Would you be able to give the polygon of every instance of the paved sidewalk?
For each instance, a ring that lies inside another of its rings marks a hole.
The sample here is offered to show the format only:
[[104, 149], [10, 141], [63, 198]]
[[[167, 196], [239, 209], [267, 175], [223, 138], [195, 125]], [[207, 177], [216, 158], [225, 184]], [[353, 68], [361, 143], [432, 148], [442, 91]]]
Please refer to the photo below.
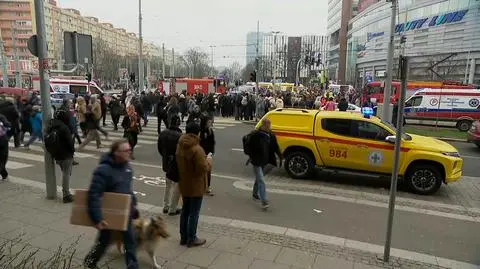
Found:
[[[439, 266], [440, 259], [435, 258], [429, 263], [411, 259], [392, 257], [390, 263], [383, 263], [375, 253], [366, 251], [368, 247], [366, 243], [364, 250], [349, 247], [347, 243], [342, 247], [335, 243], [331, 244], [314, 240], [322, 235], [312, 234], [306, 237], [304, 233], [292, 231], [288, 233], [276, 231], [277, 226], [259, 225], [254, 228], [252, 224], [240, 221], [228, 222], [220, 218], [200, 216], [199, 236], [207, 239], [207, 244], [202, 247], [188, 249], [179, 245], [177, 217], [166, 217], [172, 238], [162, 242], [156, 252], [159, 262], [169, 269], [194, 269], [198, 268], [219, 269], [348, 269], [403, 268], [453, 268], [448, 266]], [[0, 251], [2, 251], [1, 245], [21, 235], [22, 242], [13, 248], [19, 250], [23, 244], [29, 244], [29, 249], [39, 249], [37, 259], [44, 260], [49, 259], [60, 246], [66, 247], [72, 246], [76, 249], [73, 255], [73, 264], [71, 268], [81, 268], [81, 261], [92, 245], [96, 231], [92, 228], [69, 225], [71, 205], [65, 205], [58, 201], [51, 201], [44, 199], [44, 190], [3, 181], [0, 185]], [[101, 268], [125, 268], [123, 258], [113, 246], [104, 259]], [[142, 204], [140, 207], [142, 216], [160, 214], [160, 208]], [[149, 260], [143, 251], [140, 251], [141, 268], [151, 268]]]

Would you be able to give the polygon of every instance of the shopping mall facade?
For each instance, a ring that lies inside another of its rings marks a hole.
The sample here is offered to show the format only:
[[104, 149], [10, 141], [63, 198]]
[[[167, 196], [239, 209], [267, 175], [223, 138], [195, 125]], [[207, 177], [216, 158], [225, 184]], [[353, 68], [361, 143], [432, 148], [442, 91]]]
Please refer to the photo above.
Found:
[[[398, 78], [398, 58], [400, 54], [410, 57], [409, 80], [453, 80], [480, 84], [480, 0], [400, 0], [395, 31], [395, 39], [394, 78]], [[346, 81], [350, 84], [360, 86], [371, 80], [384, 80], [386, 76], [387, 50], [388, 46], [391, 11], [391, 3], [381, 1], [370, 6], [349, 21], [346, 64]], [[405, 44], [400, 44], [400, 36], [406, 36]]]

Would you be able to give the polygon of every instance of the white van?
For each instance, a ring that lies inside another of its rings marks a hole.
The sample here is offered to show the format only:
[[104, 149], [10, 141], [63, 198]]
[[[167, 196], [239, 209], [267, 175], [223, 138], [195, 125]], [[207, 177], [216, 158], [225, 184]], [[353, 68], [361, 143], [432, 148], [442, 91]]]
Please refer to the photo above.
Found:
[[[49, 80], [51, 91], [49, 92], [79, 94], [77, 95], [82, 96], [88, 94], [99, 94], [104, 92], [95, 82], [91, 81], [89, 84], [87, 80], [81, 79], [76, 79], [72, 77], [53, 77]], [[32, 77], [33, 89], [40, 89], [40, 82], [39, 77]]]
[[468, 131], [474, 121], [480, 119], [480, 89], [428, 89], [424, 88], [417, 91], [407, 99], [405, 106], [405, 118], [407, 123], [431, 125], [455, 126], [461, 131]]

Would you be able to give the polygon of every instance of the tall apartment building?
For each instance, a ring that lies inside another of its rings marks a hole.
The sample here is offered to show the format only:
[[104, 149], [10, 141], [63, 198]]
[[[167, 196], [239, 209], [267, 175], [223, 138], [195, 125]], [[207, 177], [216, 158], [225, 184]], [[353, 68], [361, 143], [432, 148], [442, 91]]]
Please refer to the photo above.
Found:
[[[305, 78], [310, 77], [327, 67], [325, 67], [329, 42], [327, 36], [320, 36], [310, 35], [291, 37], [293, 36], [265, 34], [262, 41], [262, 46], [260, 49], [261, 58], [260, 59], [260, 71], [258, 74], [263, 81], [269, 81], [274, 78], [289, 82], [295, 82], [296, 78], [297, 68], [298, 66], [299, 78]], [[318, 59], [318, 64], [310, 65], [305, 63], [305, 56]]]
[[3, 43], [7, 66], [10, 75], [12, 75], [15, 68], [15, 57], [18, 57], [19, 61], [20, 70], [27, 70], [31, 69], [31, 55], [28, 50], [27, 45], [27, 40], [32, 34], [32, 15], [31, 17], [32, 6], [30, 0], [15, 0], [3, 1], [0, 1], [0, 36]]
[[[115, 27], [110, 23], [102, 23], [98, 18], [92, 17], [82, 16], [78, 10], [67, 8], [60, 8], [55, 0], [45, 0], [44, 5], [45, 23], [47, 35], [48, 56], [51, 60], [52, 66], [61, 66], [63, 57], [63, 33], [66, 31], [76, 31], [80, 33], [91, 35], [94, 40], [103, 40], [106, 45], [116, 54], [120, 56], [133, 55], [137, 55], [138, 51], [138, 38], [136, 34], [128, 32], [124, 29]], [[38, 69], [37, 62], [27, 49], [27, 39], [36, 32], [36, 23], [34, 13], [34, 0], [0, 0], [0, 36], [4, 46], [4, 51], [7, 58], [9, 74], [11, 75], [15, 69], [15, 54], [13, 41], [15, 41], [16, 50], [20, 63], [20, 69], [22, 73], [33, 73]], [[154, 55], [161, 56], [161, 48], [145, 41], [145, 55]]]

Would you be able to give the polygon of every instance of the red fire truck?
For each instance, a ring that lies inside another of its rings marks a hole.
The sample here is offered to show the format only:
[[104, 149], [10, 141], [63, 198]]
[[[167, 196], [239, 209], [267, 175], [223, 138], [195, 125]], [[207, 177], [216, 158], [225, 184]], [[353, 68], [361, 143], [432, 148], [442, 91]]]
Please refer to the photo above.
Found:
[[208, 94], [209, 93], [224, 93], [226, 90], [226, 84], [225, 80], [221, 79], [205, 78], [200, 79], [182, 78], [170, 78], [172, 79], [158, 80], [157, 90], [166, 94], [179, 93], [185, 92], [190, 95], [198, 93]]

